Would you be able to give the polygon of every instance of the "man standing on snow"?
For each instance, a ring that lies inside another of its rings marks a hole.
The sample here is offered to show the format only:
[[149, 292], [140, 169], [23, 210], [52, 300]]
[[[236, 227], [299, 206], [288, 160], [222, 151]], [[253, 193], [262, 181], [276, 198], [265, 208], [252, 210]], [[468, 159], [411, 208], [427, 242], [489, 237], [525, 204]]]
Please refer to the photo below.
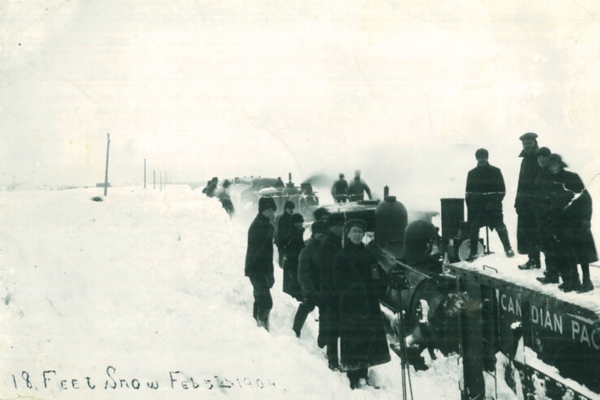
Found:
[[286, 201], [284, 205], [284, 210], [283, 214], [277, 217], [275, 221], [276, 230], [275, 243], [278, 248], [279, 254], [279, 265], [282, 269], [284, 266], [284, 260], [286, 248], [286, 239], [290, 233], [291, 227], [291, 218], [294, 213], [295, 205], [292, 201]]
[[336, 255], [342, 248], [342, 238], [344, 223], [344, 214], [330, 214], [326, 222], [328, 233], [318, 247], [317, 256], [320, 274], [320, 310], [318, 345], [322, 348], [326, 346], [326, 352], [330, 369], [339, 371], [338, 352], [339, 322], [339, 297], [334, 284], [333, 271], [333, 262]]
[[269, 330], [269, 315], [273, 305], [270, 289], [274, 284], [273, 257], [273, 237], [274, 229], [270, 221], [272, 219], [277, 207], [273, 199], [270, 196], [260, 197], [258, 204], [258, 214], [250, 226], [248, 233], [248, 241], [245, 265], [245, 274], [250, 280], [253, 287], [254, 299], [253, 314], [258, 326]]
[[320, 274], [317, 257], [317, 250], [320, 243], [326, 235], [327, 231], [326, 223], [318, 220], [312, 224], [311, 229], [312, 233], [310, 238], [305, 242], [305, 246], [302, 250], [299, 257], [298, 279], [304, 299], [298, 308], [294, 320], [293, 329], [297, 337], [300, 337], [301, 330], [308, 316], [320, 302]]
[[366, 192], [369, 199], [372, 199], [371, 192], [369, 187], [364, 180], [361, 179], [361, 170], [356, 170], [354, 179], [350, 182], [347, 190], [350, 201], [357, 201], [364, 200], [364, 193]]
[[335, 202], [342, 203], [346, 202], [347, 196], [347, 192], [348, 184], [344, 177], [344, 173], [339, 173], [339, 179], [335, 181], [332, 187], [331, 192]]
[[466, 187], [466, 196], [465, 196], [468, 212], [470, 247], [470, 254], [466, 261], [473, 262], [478, 256], [478, 251], [479, 231], [481, 227], [486, 226], [496, 230], [504, 248], [505, 253], [507, 257], [513, 257], [514, 253], [511, 247], [507, 229], [503, 221], [502, 202], [506, 192], [503, 176], [500, 169], [489, 164], [488, 160], [489, 154], [487, 150], [482, 148], [477, 150], [475, 154], [477, 161], [477, 167], [468, 172]]
[[532, 132], [523, 134], [520, 138], [522, 142], [523, 149], [519, 157], [523, 158], [521, 165], [515, 203], [515, 207], [518, 217], [517, 236], [518, 254], [528, 254], [528, 260], [525, 264], [517, 266], [520, 269], [540, 269], [540, 252], [538, 248], [539, 243], [536, 220], [536, 200], [535, 181], [538, 175], [544, 169], [538, 164], [536, 153], [538, 149], [537, 139], [538, 135]]

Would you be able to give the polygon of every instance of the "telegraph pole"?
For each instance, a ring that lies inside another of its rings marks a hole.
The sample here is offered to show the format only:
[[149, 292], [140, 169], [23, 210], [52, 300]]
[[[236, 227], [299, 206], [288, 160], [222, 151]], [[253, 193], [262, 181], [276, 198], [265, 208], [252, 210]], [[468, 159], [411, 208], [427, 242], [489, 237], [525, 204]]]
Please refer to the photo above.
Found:
[[107, 145], [106, 162], [105, 175], [104, 192], [104, 196], [107, 196], [108, 178], [109, 158], [110, 138], [110, 133], [107, 133]]

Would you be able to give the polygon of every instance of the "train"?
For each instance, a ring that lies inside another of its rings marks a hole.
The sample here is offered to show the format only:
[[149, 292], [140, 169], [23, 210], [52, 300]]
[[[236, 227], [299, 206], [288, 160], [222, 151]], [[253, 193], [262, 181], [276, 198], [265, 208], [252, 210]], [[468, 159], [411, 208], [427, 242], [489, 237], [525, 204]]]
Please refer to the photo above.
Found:
[[459, 355], [461, 400], [498, 398], [498, 387], [501, 383], [521, 399], [585, 399], [600, 398], [600, 306], [542, 289], [534, 279], [530, 283], [521, 276], [502, 273], [487, 261], [489, 247], [482, 238], [477, 246], [481, 257], [473, 264], [464, 261], [468, 253], [468, 224], [464, 219], [464, 199], [441, 199], [441, 230], [431, 222], [438, 212], [409, 213], [397, 197], [386, 195], [383, 201], [366, 201], [323, 206], [332, 213], [343, 214], [345, 218], [362, 218], [367, 224], [367, 246], [373, 250], [381, 266], [388, 274], [386, 294], [380, 301], [391, 349], [418, 371], [428, 368], [422, 353], [427, 350], [433, 360], [438, 350], [445, 355], [455, 352]]
[[319, 199], [310, 182], [304, 182], [296, 186], [292, 180], [291, 172], [288, 176], [288, 182], [278, 184], [278, 178], [246, 176], [242, 177], [237, 177], [231, 180], [231, 185], [227, 191], [236, 210], [243, 211], [255, 210], [259, 198], [263, 196], [269, 196], [273, 198], [277, 206], [277, 214], [282, 214], [285, 201], [292, 201], [295, 205], [295, 211], [303, 215], [305, 219], [309, 220], [312, 216], [314, 211], [319, 207]]

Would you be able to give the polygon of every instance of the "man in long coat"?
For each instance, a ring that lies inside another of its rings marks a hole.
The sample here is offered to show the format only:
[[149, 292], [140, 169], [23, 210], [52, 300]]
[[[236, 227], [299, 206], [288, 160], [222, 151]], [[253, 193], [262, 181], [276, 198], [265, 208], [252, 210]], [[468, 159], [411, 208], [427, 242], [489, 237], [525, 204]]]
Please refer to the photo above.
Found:
[[327, 229], [325, 221], [315, 221], [311, 227], [311, 237], [307, 239], [299, 257], [298, 280], [304, 298], [297, 310], [294, 320], [293, 329], [297, 337], [299, 337], [303, 326], [308, 316], [320, 303], [320, 273], [317, 256], [318, 247], [326, 235]]
[[343, 214], [330, 214], [327, 219], [327, 234], [317, 249], [317, 257], [320, 274], [320, 307], [318, 344], [321, 348], [326, 347], [326, 352], [328, 360], [329, 368], [333, 370], [339, 370], [338, 355], [339, 319], [339, 299], [338, 294], [335, 288], [333, 276], [333, 263], [335, 255], [342, 249], [342, 238], [344, 219]]
[[540, 253], [538, 248], [539, 242], [536, 221], [535, 184], [535, 179], [542, 170], [542, 167], [538, 164], [536, 153], [538, 149], [537, 139], [538, 135], [532, 132], [523, 134], [520, 138], [522, 143], [523, 149], [519, 157], [523, 158], [520, 169], [515, 206], [518, 217], [517, 228], [517, 244], [518, 254], [528, 254], [528, 260], [524, 265], [519, 265], [519, 269], [536, 269], [540, 268]]
[[274, 230], [271, 221], [276, 210], [276, 205], [274, 201], [271, 197], [266, 196], [260, 198], [258, 204], [258, 213], [256, 217], [249, 227], [246, 257], [245, 262], [245, 275], [249, 278], [253, 288], [254, 299], [253, 314], [258, 326], [269, 329], [269, 315], [273, 305], [270, 289], [274, 284], [273, 257], [273, 236]]
[[384, 272], [373, 253], [365, 247], [362, 241], [367, 224], [361, 219], [349, 219], [344, 226], [346, 236], [345, 247], [335, 256], [333, 270], [335, 287], [340, 297], [340, 365], [342, 370], [346, 371], [352, 389], [358, 388], [360, 379], [364, 378], [369, 386], [368, 371], [369, 367], [389, 362], [391, 360], [379, 302], [385, 291], [383, 280]]
[[504, 248], [505, 253], [507, 257], [513, 257], [514, 253], [511, 247], [507, 229], [503, 221], [502, 201], [505, 196], [506, 191], [503, 176], [500, 169], [489, 164], [488, 160], [489, 154], [486, 149], [478, 149], [475, 154], [477, 161], [477, 167], [469, 171], [466, 186], [466, 202], [468, 210], [468, 214], [470, 243], [470, 254], [466, 261], [471, 262], [478, 257], [477, 247], [479, 239], [479, 231], [481, 227], [486, 226], [496, 230]]
[[279, 266], [283, 268], [285, 252], [286, 239], [289, 234], [291, 227], [291, 218], [294, 212], [295, 207], [294, 203], [290, 201], [286, 201], [284, 204], [283, 214], [277, 217], [275, 221], [276, 230], [275, 239], [275, 245], [277, 246], [279, 254]]
[[[576, 173], [563, 170], [567, 166], [559, 155], [553, 154], [548, 157], [548, 169], [550, 173], [550, 178], [546, 185], [545, 192], [549, 197], [550, 208], [548, 212], [548, 233], [553, 241], [552, 250], [556, 259], [563, 284], [558, 287], [565, 292], [575, 291], [580, 292], [586, 292], [594, 289], [589, 274], [589, 263], [598, 260], [594, 240], [591, 232], [592, 200], [581, 179]], [[582, 267], [584, 285], [580, 284], [577, 269], [578, 262]]]
[[293, 214], [291, 218], [291, 227], [287, 236], [284, 240], [285, 255], [285, 259], [283, 267], [283, 292], [288, 294], [297, 300], [301, 301], [303, 297], [298, 280], [298, 269], [300, 253], [305, 246], [303, 236], [305, 230], [302, 226], [304, 219], [301, 214]]

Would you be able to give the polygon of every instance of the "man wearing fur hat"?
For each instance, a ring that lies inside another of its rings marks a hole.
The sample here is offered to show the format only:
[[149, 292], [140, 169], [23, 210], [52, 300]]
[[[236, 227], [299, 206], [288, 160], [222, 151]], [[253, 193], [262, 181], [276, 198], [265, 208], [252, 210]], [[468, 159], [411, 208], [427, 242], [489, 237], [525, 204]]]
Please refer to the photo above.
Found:
[[482, 148], [477, 150], [475, 154], [477, 162], [477, 167], [469, 171], [466, 186], [466, 202], [468, 210], [468, 215], [470, 239], [470, 254], [466, 261], [471, 262], [478, 257], [477, 249], [479, 238], [479, 231], [481, 227], [486, 226], [496, 230], [504, 248], [505, 253], [507, 257], [513, 257], [514, 253], [511, 247], [507, 229], [503, 221], [502, 202], [506, 192], [503, 176], [500, 169], [489, 164], [488, 160], [489, 154], [487, 150]]
[[338, 346], [337, 339], [339, 336], [339, 298], [334, 284], [333, 273], [333, 261], [335, 256], [342, 248], [342, 238], [344, 222], [344, 215], [339, 213], [334, 213], [327, 216], [327, 233], [317, 250], [317, 259], [319, 267], [320, 277], [320, 308], [318, 344], [321, 348], [326, 347], [326, 352], [328, 360], [329, 368], [333, 370], [339, 370], [338, 357]]
[[528, 260], [525, 264], [517, 266], [520, 269], [540, 269], [540, 253], [538, 248], [539, 242], [537, 231], [536, 218], [535, 191], [535, 180], [539, 173], [542, 172], [542, 167], [538, 164], [536, 153], [538, 149], [537, 134], [529, 132], [524, 134], [519, 138], [522, 143], [523, 149], [519, 156], [523, 158], [520, 169], [515, 206], [516, 212], [518, 216], [517, 229], [517, 249], [519, 254], [528, 254]]
[[302, 302], [299, 306], [294, 319], [293, 329], [297, 337], [300, 337], [301, 330], [308, 316], [320, 303], [320, 296], [319, 292], [320, 286], [320, 274], [316, 252], [320, 243], [324, 238], [327, 232], [326, 222], [318, 220], [311, 225], [311, 237], [305, 241], [305, 246], [300, 253], [299, 260], [298, 275], [298, 279], [301, 290], [304, 297]]
[[258, 326], [263, 327], [267, 330], [269, 329], [269, 315], [273, 305], [270, 289], [274, 284], [273, 257], [273, 235], [274, 229], [271, 223], [272, 219], [277, 207], [273, 199], [270, 196], [260, 197], [258, 204], [258, 213], [256, 217], [249, 227], [248, 234], [247, 250], [245, 262], [245, 275], [249, 278], [253, 288], [254, 299], [253, 314]]
[[345, 240], [345, 246], [334, 258], [333, 274], [335, 286], [340, 298], [340, 364], [341, 370], [346, 371], [352, 389], [360, 388], [360, 380], [364, 379], [366, 384], [373, 386], [368, 377], [368, 368], [391, 361], [379, 303], [379, 298], [383, 296], [385, 289], [383, 282], [384, 272], [374, 255], [362, 242], [366, 227], [366, 223], [360, 219], [350, 219], [344, 224]]

